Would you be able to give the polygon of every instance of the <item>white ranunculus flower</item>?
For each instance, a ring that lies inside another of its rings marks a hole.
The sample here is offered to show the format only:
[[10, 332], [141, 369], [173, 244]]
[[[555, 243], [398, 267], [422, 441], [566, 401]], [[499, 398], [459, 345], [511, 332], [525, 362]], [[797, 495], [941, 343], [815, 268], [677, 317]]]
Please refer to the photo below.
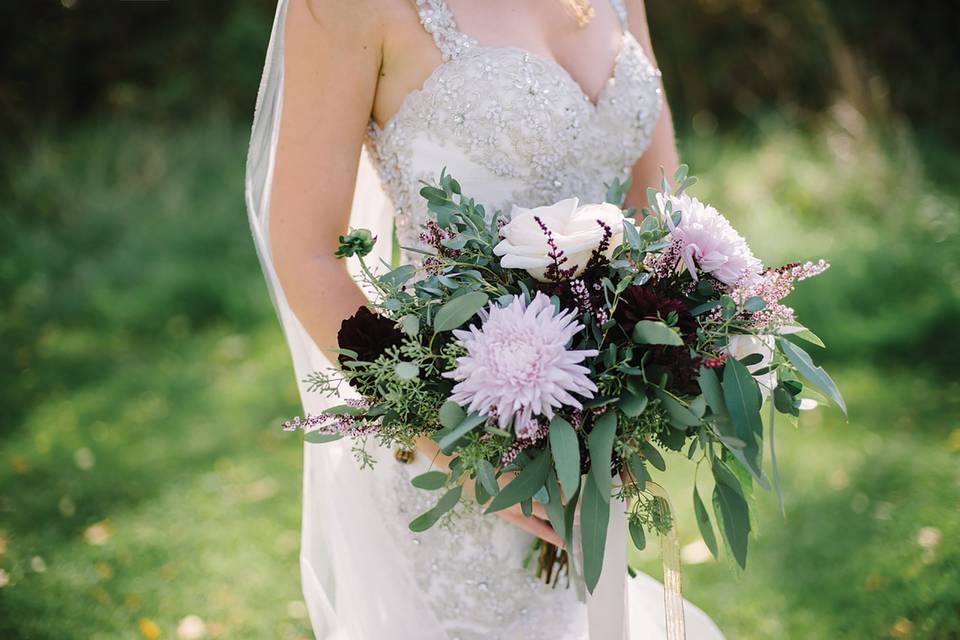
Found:
[[604, 233], [602, 222], [611, 227], [613, 233], [610, 242], [609, 255], [622, 243], [623, 229], [623, 214], [619, 208], [611, 203], [579, 205], [578, 198], [569, 198], [551, 205], [531, 209], [514, 206], [510, 216], [510, 222], [501, 229], [503, 240], [494, 247], [494, 253], [501, 257], [501, 265], [506, 268], [524, 269], [539, 281], [546, 282], [545, 273], [552, 261], [549, 256], [550, 248], [547, 237], [537, 219], [550, 230], [556, 246], [568, 260], [561, 265], [564, 269], [575, 268], [574, 277], [580, 275], [589, 260], [592, 253], [601, 243]]

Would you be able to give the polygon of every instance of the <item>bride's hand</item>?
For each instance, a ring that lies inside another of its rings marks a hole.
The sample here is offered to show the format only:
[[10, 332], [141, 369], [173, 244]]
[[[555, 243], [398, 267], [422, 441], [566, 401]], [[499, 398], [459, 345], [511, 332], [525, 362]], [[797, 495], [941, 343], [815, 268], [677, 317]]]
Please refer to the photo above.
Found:
[[[493, 515], [495, 515], [541, 539], [562, 548], [564, 544], [549, 522], [542, 504], [533, 500], [533, 510], [530, 518], [524, 515], [519, 504], [497, 512]], [[430, 459], [433, 466], [448, 472], [451, 458], [442, 454], [434, 441], [423, 436], [417, 443], [417, 450]], [[501, 487], [509, 483], [516, 474], [512, 473], [502, 474], [498, 481]], [[473, 481], [467, 480], [463, 483], [469, 495], [474, 495]]]

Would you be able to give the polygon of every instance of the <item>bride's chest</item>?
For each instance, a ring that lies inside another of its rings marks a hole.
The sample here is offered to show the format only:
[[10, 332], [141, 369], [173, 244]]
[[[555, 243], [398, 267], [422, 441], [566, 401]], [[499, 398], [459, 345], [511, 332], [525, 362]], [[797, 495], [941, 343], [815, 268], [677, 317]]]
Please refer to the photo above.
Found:
[[649, 144], [661, 111], [660, 75], [632, 35], [626, 33], [612, 73], [594, 104], [563, 66], [520, 49], [473, 46], [437, 67], [421, 88], [406, 96], [397, 113], [382, 128], [371, 122], [367, 143], [388, 192], [401, 214], [412, 205], [421, 179], [434, 178], [444, 167], [463, 183], [475, 183], [477, 190], [470, 194], [494, 206], [519, 201], [530, 207], [574, 195], [584, 199], [603, 195], [603, 183], [626, 175]]
[[632, 35], [626, 34], [611, 76], [594, 104], [565, 69], [555, 62], [516, 48], [473, 47], [463, 55], [438, 66], [421, 87], [407, 96], [394, 116], [381, 128], [371, 122], [370, 140], [376, 146], [401, 147], [409, 142], [409, 137], [420, 133], [457, 144], [469, 152], [490, 154], [508, 166], [528, 165], [532, 168], [551, 157], [572, 160], [571, 153], [614, 148], [627, 157], [641, 154], [647, 146], [660, 113], [662, 101], [659, 74]]

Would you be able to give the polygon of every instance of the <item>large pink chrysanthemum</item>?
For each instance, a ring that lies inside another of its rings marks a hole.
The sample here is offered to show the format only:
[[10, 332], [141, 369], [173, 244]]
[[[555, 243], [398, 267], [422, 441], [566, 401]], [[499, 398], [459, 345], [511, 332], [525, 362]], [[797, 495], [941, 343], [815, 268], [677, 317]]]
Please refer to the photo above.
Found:
[[575, 311], [567, 310], [557, 313], [547, 295], [539, 293], [528, 306], [520, 295], [505, 306], [491, 305], [489, 312], [481, 311], [482, 323], [480, 327], [473, 326], [467, 331], [457, 330], [453, 333], [467, 351], [467, 355], [459, 358], [457, 368], [442, 375], [457, 381], [450, 399], [477, 414], [495, 416], [501, 428], [506, 428], [512, 418], [518, 436], [523, 437], [531, 431], [533, 417], [541, 415], [552, 419], [554, 410], [562, 406], [583, 407], [573, 394], [591, 398], [598, 387], [588, 378], [589, 369], [580, 364], [586, 357], [598, 355], [596, 350], [567, 350], [567, 344], [584, 327], [574, 319]]
[[762, 263], [754, 257], [746, 241], [732, 226], [727, 219], [714, 208], [686, 195], [665, 197], [658, 193], [659, 209], [664, 210], [667, 200], [671, 203], [673, 212], [681, 212], [680, 224], [674, 225], [670, 216], [666, 216], [671, 237], [680, 244], [680, 253], [684, 264], [693, 279], [697, 280], [697, 266], [720, 281], [731, 286], [758, 278], [762, 270]]

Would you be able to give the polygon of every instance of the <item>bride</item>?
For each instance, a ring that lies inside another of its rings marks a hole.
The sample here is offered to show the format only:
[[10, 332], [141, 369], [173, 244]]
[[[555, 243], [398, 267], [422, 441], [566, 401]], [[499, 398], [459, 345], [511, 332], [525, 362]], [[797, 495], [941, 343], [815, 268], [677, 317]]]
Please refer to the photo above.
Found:
[[[678, 163], [672, 126], [650, 43], [642, 0], [280, 0], [258, 99], [247, 169], [247, 206], [262, 265], [290, 347], [298, 380], [330, 365], [321, 349], [335, 345], [339, 323], [367, 300], [348, 270], [334, 256], [338, 236], [350, 226], [373, 229], [383, 262], [416, 259], [399, 247], [415, 247], [427, 210], [418, 193], [420, 180], [432, 180], [444, 166], [478, 202], [508, 211], [513, 202], [532, 208], [575, 195], [587, 203], [604, 201], [603, 184], [615, 178], [634, 180], [626, 203], [640, 207], [647, 187], [658, 184], [661, 167], [670, 175]], [[581, 640], [665, 638], [663, 587], [643, 574], [580, 603], [574, 589], [542, 584], [523, 563], [534, 536], [561, 544], [539, 510], [527, 519], [518, 508], [488, 516], [466, 506], [450, 524], [414, 535], [406, 523], [433, 504], [431, 496], [410, 486], [410, 478], [444, 462], [433, 443], [425, 439], [407, 464], [380, 450], [374, 471], [360, 470], [346, 444], [306, 445], [301, 563], [303, 590], [316, 637], [343, 640], [537, 638]], [[691, 639], [723, 638], [703, 612], [685, 603], [686, 628]], [[323, 399], [299, 385], [306, 414], [324, 409]]]

